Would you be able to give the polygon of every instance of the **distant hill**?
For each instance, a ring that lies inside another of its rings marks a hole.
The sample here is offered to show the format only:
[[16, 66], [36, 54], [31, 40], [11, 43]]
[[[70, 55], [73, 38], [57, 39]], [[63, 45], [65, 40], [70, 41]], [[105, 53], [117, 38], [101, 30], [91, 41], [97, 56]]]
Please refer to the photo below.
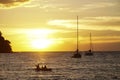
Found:
[[1, 30], [0, 32], [0, 53], [11, 53], [12, 51], [12, 49], [10, 45], [10, 41], [9, 40], [5, 40], [5, 39], [2, 35]]

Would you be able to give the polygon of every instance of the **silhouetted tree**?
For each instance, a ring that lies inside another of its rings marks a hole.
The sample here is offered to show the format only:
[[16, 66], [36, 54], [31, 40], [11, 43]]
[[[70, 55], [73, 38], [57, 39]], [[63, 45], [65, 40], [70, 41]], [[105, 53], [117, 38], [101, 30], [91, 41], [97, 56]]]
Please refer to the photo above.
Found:
[[10, 44], [10, 41], [9, 40], [5, 40], [3, 36], [2, 35], [1, 30], [0, 33], [0, 53], [11, 53], [12, 51]]

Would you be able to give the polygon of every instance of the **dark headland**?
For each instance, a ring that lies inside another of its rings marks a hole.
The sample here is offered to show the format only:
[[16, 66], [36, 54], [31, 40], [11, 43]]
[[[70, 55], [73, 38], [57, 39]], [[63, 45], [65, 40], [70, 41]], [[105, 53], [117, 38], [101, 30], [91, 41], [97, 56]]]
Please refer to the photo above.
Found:
[[0, 32], [0, 53], [11, 53], [12, 51], [11, 44], [10, 46], [10, 41], [5, 39], [2, 35], [1, 30]]

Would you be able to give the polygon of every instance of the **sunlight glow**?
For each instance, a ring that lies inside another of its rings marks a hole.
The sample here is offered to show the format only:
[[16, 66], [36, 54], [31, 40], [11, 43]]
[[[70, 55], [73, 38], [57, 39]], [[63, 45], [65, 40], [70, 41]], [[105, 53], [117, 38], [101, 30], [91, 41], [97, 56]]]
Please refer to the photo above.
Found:
[[68, 28], [70, 28], [74, 26], [75, 25], [73, 25], [71, 20], [52, 20], [48, 22], [48, 26], [49, 25], [62, 26], [64, 26]]
[[45, 49], [49, 47], [53, 44], [53, 41], [48, 39], [43, 39], [39, 40], [33, 40], [31, 43], [32, 47], [35, 49]]
[[47, 37], [51, 34], [55, 32], [54, 31], [49, 29], [32, 29], [34, 30], [30, 29], [31, 30], [27, 31], [27, 35], [30, 37], [39, 37], [43, 38]]
[[21, 44], [24, 45], [25, 48], [23, 49], [27, 49], [25, 50], [30, 49], [33, 51], [46, 50], [50, 48], [51, 48], [51, 46], [55, 44], [55, 41], [49, 37], [52, 36], [56, 31], [49, 29], [43, 28], [41, 29], [21, 29], [17, 30], [19, 29], [15, 30], [15, 31], [22, 35], [21, 39], [25, 39], [23, 41], [21, 40], [22, 41]]
[[[49, 36], [50, 36], [55, 32], [53, 30], [47, 29], [32, 29], [34, 30], [29, 30], [27, 34], [27, 36], [30, 40], [30, 44], [33, 49], [36, 50], [44, 50], [49, 48], [50, 47], [54, 44], [54, 41], [49, 38]], [[30, 33], [32, 34], [29, 34]]]

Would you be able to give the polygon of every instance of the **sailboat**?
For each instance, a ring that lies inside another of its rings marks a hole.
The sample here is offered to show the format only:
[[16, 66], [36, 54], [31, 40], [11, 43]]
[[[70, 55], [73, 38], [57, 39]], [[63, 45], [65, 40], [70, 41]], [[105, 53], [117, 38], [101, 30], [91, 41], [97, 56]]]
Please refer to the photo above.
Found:
[[78, 15], [77, 17], [77, 48], [74, 55], [73, 54], [72, 58], [81, 58], [81, 54], [79, 52], [79, 43], [78, 45], [79, 41], [79, 36], [78, 23]]
[[92, 50], [93, 51], [92, 41], [91, 34], [90, 32], [90, 49], [84, 54], [87, 56], [92, 56], [93, 54]]

